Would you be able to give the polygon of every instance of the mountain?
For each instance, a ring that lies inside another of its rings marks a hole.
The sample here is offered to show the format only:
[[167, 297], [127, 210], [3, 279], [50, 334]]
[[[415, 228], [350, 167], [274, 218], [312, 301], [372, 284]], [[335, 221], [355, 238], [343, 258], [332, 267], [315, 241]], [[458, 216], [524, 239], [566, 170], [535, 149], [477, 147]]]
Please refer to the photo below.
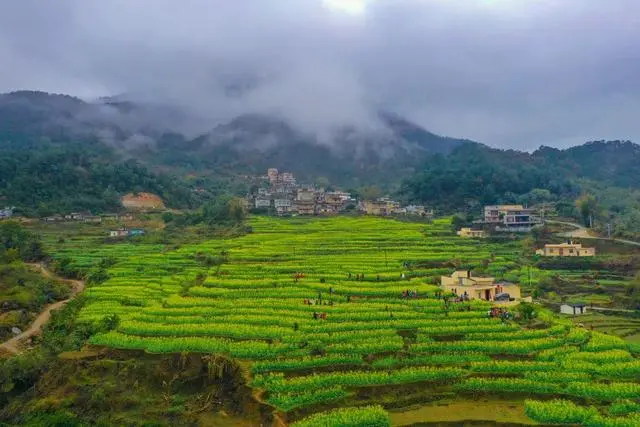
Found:
[[[349, 128], [338, 129], [327, 139], [304, 133], [282, 119], [260, 115], [242, 115], [226, 123], [218, 125], [208, 133], [190, 141], [186, 141], [175, 135], [161, 137], [156, 146], [157, 154], [173, 165], [184, 167], [225, 169], [245, 173], [262, 173], [270, 166], [293, 172], [303, 180], [311, 181], [320, 176], [327, 177], [332, 183], [343, 185], [357, 185], [390, 182], [413, 173], [428, 156], [438, 153], [447, 153], [465, 141], [435, 135], [401, 118], [387, 114], [380, 114], [381, 127], [370, 132]], [[184, 150], [176, 156], [172, 155], [176, 150]]]
[[464, 144], [456, 148], [447, 156], [435, 155], [425, 162], [420, 172], [403, 181], [400, 192], [405, 201], [424, 203], [449, 213], [464, 211], [475, 215], [479, 212], [481, 204], [510, 203], [532, 204], [554, 202], [561, 215], [582, 220], [585, 215], [577, 210], [574, 200], [585, 197], [592, 200], [589, 214], [595, 218], [600, 229], [610, 222], [618, 235], [633, 238], [640, 238], [640, 177], [637, 170], [640, 160], [640, 146], [628, 141], [597, 141], [564, 150], [543, 147], [531, 154], [512, 150], [500, 150], [473, 143]]
[[[640, 146], [628, 141], [597, 141], [563, 150], [543, 147], [532, 153], [495, 149], [475, 142], [436, 135], [392, 112], [380, 111], [374, 127], [347, 126], [320, 134], [305, 132], [285, 118], [255, 114], [244, 114], [227, 121], [211, 122], [174, 106], [131, 101], [127, 96], [107, 98], [89, 102], [65, 95], [23, 91], [0, 95], [0, 200], [38, 213], [73, 208], [114, 209], [119, 195], [135, 190], [160, 194], [170, 207], [194, 207], [203, 201], [194, 197], [193, 187], [208, 187], [213, 195], [225, 192], [244, 193], [247, 186], [241, 175], [257, 175], [272, 167], [294, 172], [302, 182], [327, 181], [337, 186], [356, 188], [375, 184], [388, 192], [397, 191], [405, 201], [425, 203], [449, 213], [466, 209], [476, 211], [479, 203], [513, 202], [532, 203], [549, 200], [572, 200], [586, 192], [596, 194], [602, 202], [604, 211], [621, 216], [640, 203], [634, 196], [615, 201], [611, 194], [625, 194], [625, 188], [640, 189]], [[625, 227], [633, 229], [637, 218], [633, 215]], [[567, 213], [572, 209], [573, 202], [568, 202]]]
[[535, 159], [553, 163], [561, 167], [573, 176], [607, 182], [613, 185], [621, 187], [640, 187], [640, 145], [627, 141], [593, 141], [580, 146], [572, 147], [565, 150], [558, 150], [547, 147], [542, 147], [531, 155]]
[[153, 168], [160, 166], [174, 168], [183, 172], [215, 173], [224, 175], [261, 173], [270, 166], [292, 171], [303, 180], [312, 181], [319, 177], [328, 178], [333, 184], [355, 186], [369, 184], [382, 184], [388, 187], [414, 172], [428, 156], [438, 153], [445, 154], [466, 141], [438, 136], [390, 112], [380, 112], [375, 128], [365, 129], [345, 126], [320, 136], [302, 131], [285, 118], [246, 113], [226, 122], [211, 123], [208, 130], [193, 138], [196, 129], [206, 129], [206, 120], [196, 117], [177, 107], [150, 103], [134, 102], [125, 96], [103, 98], [91, 103], [65, 95], [23, 91], [0, 95], [0, 136], [5, 144], [12, 141], [46, 137], [54, 141], [75, 140], [98, 142], [111, 147], [124, 158], [133, 157]]
[[55, 95], [38, 92], [17, 92], [0, 96], [0, 205], [14, 205], [23, 213], [30, 215], [43, 215], [85, 209], [102, 212], [119, 209], [120, 205], [120, 195], [133, 191], [146, 191], [160, 195], [173, 207], [189, 207], [193, 205], [193, 197], [188, 187], [169, 175], [155, 172], [134, 159], [127, 158], [104, 137], [126, 137], [128, 133], [102, 115], [101, 106], [89, 104], [79, 99], [64, 95]]

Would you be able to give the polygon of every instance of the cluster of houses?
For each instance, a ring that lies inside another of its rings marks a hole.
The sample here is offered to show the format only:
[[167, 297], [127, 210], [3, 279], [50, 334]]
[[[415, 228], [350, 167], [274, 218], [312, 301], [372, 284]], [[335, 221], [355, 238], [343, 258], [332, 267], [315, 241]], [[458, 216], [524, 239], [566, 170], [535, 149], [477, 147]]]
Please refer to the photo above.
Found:
[[251, 196], [253, 206], [258, 209], [274, 209], [278, 215], [296, 214], [303, 215], [330, 214], [335, 214], [344, 210], [348, 204], [353, 202], [349, 194], [339, 191], [328, 192], [311, 186], [299, 187], [294, 187], [276, 188], [275, 191], [271, 189], [259, 189], [256, 195]]
[[365, 214], [382, 216], [403, 214], [424, 216], [433, 215], [432, 211], [425, 210], [424, 206], [410, 206], [402, 207], [400, 203], [386, 198], [381, 198], [374, 201], [362, 201], [358, 203], [349, 193], [341, 191], [330, 191], [311, 185], [300, 185], [292, 172], [280, 172], [275, 168], [269, 168], [266, 177], [269, 183], [269, 188], [259, 188], [256, 193], [249, 196], [248, 203], [256, 209], [273, 209], [277, 215], [309, 215], [336, 214], [342, 212], [350, 205], [356, 206]]
[[0, 209], [0, 220], [12, 217], [15, 208], [13, 207], [5, 207], [4, 209]]
[[[535, 210], [526, 208], [521, 205], [493, 205], [484, 207], [484, 215], [482, 220], [474, 221], [474, 227], [462, 227], [457, 233], [458, 236], [465, 238], [483, 238], [487, 237], [489, 232], [530, 232], [533, 226], [543, 223], [537, 215]], [[546, 244], [543, 248], [536, 250], [536, 255], [548, 257], [592, 257], [596, 255], [596, 249], [592, 247], [584, 247], [580, 244], [572, 241], [558, 244]]]
[[259, 188], [256, 194], [250, 195], [248, 202], [257, 209], [274, 209], [278, 215], [297, 214], [302, 215], [335, 214], [344, 210], [347, 205], [354, 202], [350, 194], [340, 191], [329, 191], [309, 185], [299, 185], [292, 172], [280, 172], [273, 167], [267, 170], [267, 177], [269, 184], [269, 188]]
[[305, 185], [299, 185], [293, 173], [289, 172], [280, 172], [273, 167], [267, 170], [267, 177], [270, 187], [258, 189], [257, 193], [249, 196], [249, 203], [257, 209], [274, 209], [278, 215], [296, 214], [301, 215], [334, 214], [341, 212], [351, 203], [355, 202], [349, 193], [338, 191], [326, 191], [315, 186]]
[[130, 213], [119, 214], [115, 213], [108, 213], [99, 215], [95, 215], [90, 212], [73, 212], [66, 214], [58, 214], [41, 218], [41, 221], [47, 223], [72, 222], [97, 223], [101, 223], [104, 221], [131, 221], [135, 219], [134, 215]]
[[363, 212], [369, 215], [383, 216], [396, 215], [412, 215], [424, 217], [433, 217], [433, 210], [427, 210], [424, 206], [418, 205], [401, 206], [401, 204], [388, 198], [379, 198], [374, 201], [360, 201], [359, 205], [359, 209]]

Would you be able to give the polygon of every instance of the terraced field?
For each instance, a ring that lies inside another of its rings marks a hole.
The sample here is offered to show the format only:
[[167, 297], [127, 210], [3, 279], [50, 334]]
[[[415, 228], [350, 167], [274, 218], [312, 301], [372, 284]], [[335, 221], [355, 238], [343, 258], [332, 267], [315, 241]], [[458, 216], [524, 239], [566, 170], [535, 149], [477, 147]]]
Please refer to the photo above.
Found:
[[[459, 268], [470, 268], [499, 277], [518, 269], [519, 242], [496, 244], [458, 238], [451, 233], [449, 220], [437, 220], [429, 225], [371, 218], [279, 219], [258, 217], [251, 220], [253, 232], [237, 239], [219, 240], [168, 250], [163, 245], [141, 244], [102, 245], [91, 251], [81, 245], [67, 245], [57, 256], [71, 257], [75, 263], [91, 266], [107, 255], [119, 261], [108, 270], [110, 279], [85, 291], [89, 300], [79, 316], [86, 321], [96, 321], [116, 313], [121, 321], [115, 330], [93, 336], [90, 344], [125, 349], [142, 349], [152, 352], [197, 352], [223, 354], [246, 366], [246, 377], [257, 398], [270, 404], [284, 422], [305, 425], [387, 425], [388, 415], [377, 404], [389, 409], [458, 397], [468, 399], [483, 395], [515, 399], [538, 398], [526, 403], [526, 413], [534, 420], [547, 423], [629, 426], [640, 426], [640, 372], [639, 347], [615, 337], [577, 327], [569, 321], [559, 320], [544, 329], [522, 329], [518, 324], [487, 318], [488, 303], [478, 302], [445, 305], [435, 284], [438, 277]], [[408, 289], [414, 297], [402, 297]]]

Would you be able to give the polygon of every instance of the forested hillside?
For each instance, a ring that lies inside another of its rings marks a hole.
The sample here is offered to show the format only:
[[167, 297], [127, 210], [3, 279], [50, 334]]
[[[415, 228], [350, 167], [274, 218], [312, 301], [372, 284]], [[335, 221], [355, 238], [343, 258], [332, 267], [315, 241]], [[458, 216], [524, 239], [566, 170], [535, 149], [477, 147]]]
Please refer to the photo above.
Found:
[[344, 127], [327, 139], [302, 132], [284, 118], [245, 114], [228, 122], [215, 124], [195, 138], [180, 131], [190, 123], [188, 117], [172, 108], [109, 100], [89, 103], [73, 97], [35, 92], [17, 92], [0, 96], [0, 204], [15, 205], [31, 216], [78, 209], [101, 211], [117, 209], [119, 197], [126, 192], [147, 191], [160, 195], [170, 207], [194, 208], [205, 200], [195, 198], [194, 187], [207, 188], [209, 196], [225, 193], [241, 194], [247, 189], [241, 175], [261, 175], [269, 166], [291, 171], [303, 182], [321, 182], [355, 190], [376, 187], [369, 194], [396, 194], [408, 201], [430, 205], [445, 213], [465, 211], [478, 213], [480, 204], [503, 202], [535, 203], [557, 201], [564, 215], [578, 217], [573, 201], [586, 193], [595, 199], [592, 212], [599, 221], [612, 221], [627, 233], [639, 232], [640, 146], [627, 141], [593, 142], [563, 150], [543, 147], [533, 153], [494, 149], [475, 142], [438, 136], [394, 114], [382, 111], [379, 115], [381, 127], [373, 133]]
[[120, 196], [125, 193], [146, 191], [158, 194], [173, 207], [191, 207], [193, 201], [189, 189], [178, 181], [173, 180], [170, 176], [155, 174], [135, 160], [124, 160], [115, 155], [108, 147], [96, 142], [53, 142], [47, 139], [34, 140], [22, 139], [9, 141], [5, 139], [0, 145], [0, 201], [0, 205], [4, 204], [16, 206], [20, 212], [29, 215], [42, 215], [86, 209], [98, 212], [113, 211], [120, 208]]
[[640, 146], [626, 141], [598, 141], [565, 150], [543, 147], [531, 154], [510, 150], [500, 150], [473, 143], [465, 144], [457, 148], [448, 156], [436, 155], [427, 160], [422, 171], [404, 181], [400, 193], [407, 201], [426, 203], [449, 213], [465, 211], [478, 213], [481, 204], [505, 203], [521, 203], [529, 205], [555, 201], [559, 214], [582, 219], [574, 200], [581, 198], [600, 228], [610, 222], [622, 235], [634, 236], [640, 234], [640, 176], [637, 169], [640, 164]]

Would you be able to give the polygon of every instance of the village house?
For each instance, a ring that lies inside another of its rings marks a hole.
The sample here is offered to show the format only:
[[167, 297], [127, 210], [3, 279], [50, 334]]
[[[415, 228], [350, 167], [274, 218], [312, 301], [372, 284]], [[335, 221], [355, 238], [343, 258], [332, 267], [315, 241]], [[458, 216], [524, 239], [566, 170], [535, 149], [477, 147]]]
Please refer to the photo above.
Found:
[[270, 184], [274, 185], [277, 183], [279, 174], [278, 171], [278, 169], [274, 168], [269, 168], [267, 172], [267, 176], [269, 180]]
[[573, 315], [579, 315], [586, 314], [587, 310], [587, 308], [586, 304], [582, 303], [575, 303], [571, 304], [562, 304], [560, 307], [560, 313], [564, 314]]
[[535, 215], [535, 210], [526, 208], [522, 205], [493, 205], [484, 207], [484, 223], [495, 227], [495, 231], [520, 232], [527, 232], [531, 231], [532, 226], [539, 223], [539, 219]]
[[293, 174], [294, 173], [287, 172], [283, 172], [280, 176], [280, 181], [284, 184], [290, 186], [295, 186], [296, 184], [296, 180]]
[[410, 205], [406, 207], [406, 213], [409, 215], [413, 215], [425, 217], [428, 216], [433, 216], [433, 210], [426, 210], [425, 206], [419, 205]]
[[145, 233], [144, 229], [138, 228], [129, 229], [125, 228], [119, 228], [121, 229], [113, 230], [109, 231], [109, 236], [112, 237], [128, 237], [141, 236], [145, 234]]
[[271, 201], [269, 198], [261, 197], [256, 197], [255, 202], [255, 208], [270, 208], [271, 206]]
[[269, 168], [267, 172], [267, 176], [270, 184], [273, 187], [280, 185], [283, 186], [291, 187], [296, 185], [296, 180], [293, 173], [289, 172], [284, 172], [280, 173], [277, 168]]
[[102, 223], [102, 218], [101, 216], [91, 215], [89, 216], [85, 216], [83, 217], [83, 221], [86, 223], [92, 223], [97, 224]]
[[592, 257], [596, 255], [596, 249], [592, 247], [582, 247], [582, 245], [571, 241], [561, 244], [545, 244], [544, 248], [536, 251], [536, 255], [551, 257]]
[[110, 237], [124, 237], [128, 236], [128, 230], [125, 228], [121, 228], [119, 229], [110, 231], [109, 234]]
[[296, 202], [297, 210], [300, 215], [314, 215], [316, 212], [316, 194], [313, 188], [298, 188], [296, 198]]
[[81, 212], [83, 213], [77, 212], [73, 212], [71, 213], [63, 215], [65, 220], [76, 221], [83, 221], [86, 216], [91, 216], [93, 215], [89, 212]]
[[360, 205], [360, 209], [365, 212], [369, 215], [382, 216], [386, 216], [391, 215], [398, 212], [400, 208], [399, 202], [394, 201], [387, 198], [380, 198], [375, 201], [361, 201]]
[[274, 200], [274, 204], [277, 214], [281, 215], [284, 214], [290, 213], [292, 210], [292, 206], [293, 202], [291, 200], [284, 198], [280, 199], [276, 199]]
[[116, 213], [104, 213], [106, 214], [102, 214], [101, 216], [104, 221], [116, 221], [119, 219], [119, 215]]
[[458, 236], [465, 238], [482, 238], [486, 237], [486, 232], [483, 230], [475, 230], [471, 228], [462, 227], [457, 233]]
[[14, 207], [5, 207], [4, 209], [0, 209], [0, 219], [2, 219], [9, 218], [13, 216]]
[[328, 192], [324, 193], [323, 204], [322, 209], [324, 212], [321, 213], [338, 213], [344, 208], [345, 204], [345, 200], [342, 192]]
[[521, 297], [520, 287], [518, 285], [509, 283], [496, 283], [494, 278], [490, 277], [478, 277], [472, 276], [470, 270], [456, 271], [450, 276], [441, 276], [441, 287], [444, 291], [451, 292], [460, 297], [464, 297], [471, 300], [478, 299], [482, 300], [493, 301], [497, 295], [507, 293], [512, 298], [518, 301]]
[[56, 214], [52, 216], [43, 217], [41, 220], [41, 221], [49, 223], [57, 222], [61, 222], [64, 221], [64, 217], [62, 215]]
[[394, 214], [401, 215], [407, 215], [407, 211], [406, 207], [397, 207], [399, 208], [395, 208], [392, 213]]

